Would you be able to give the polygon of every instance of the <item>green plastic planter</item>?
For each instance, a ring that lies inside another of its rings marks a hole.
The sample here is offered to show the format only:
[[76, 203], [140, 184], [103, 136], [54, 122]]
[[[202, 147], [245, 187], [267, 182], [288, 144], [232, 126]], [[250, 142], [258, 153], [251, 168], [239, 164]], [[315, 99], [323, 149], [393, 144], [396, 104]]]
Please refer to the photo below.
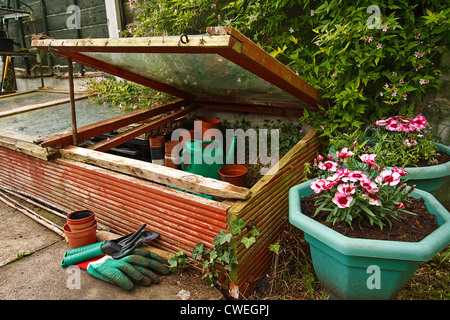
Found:
[[430, 193], [415, 189], [410, 195], [416, 198], [423, 198], [429, 212], [437, 217], [438, 228], [420, 242], [406, 242], [349, 238], [302, 214], [300, 204], [301, 198], [315, 193], [310, 187], [311, 180], [289, 189], [289, 222], [304, 232], [305, 240], [309, 243], [315, 272], [325, 291], [333, 299], [351, 299], [372, 300], [390, 299], [412, 278], [420, 262], [429, 260], [450, 244], [450, 214]]
[[[426, 191], [433, 194], [444, 184], [446, 177], [450, 175], [450, 161], [445, 163], [437, 165], [424, 167], [407, 167], [403, 169], [409, 174], [404, 177], [409, 186], [415, 185], [418, 189]], [[446, 153], [450, 155], [450, 147], [444, 145], [439, 143], [436, 143], [438, 151]]]

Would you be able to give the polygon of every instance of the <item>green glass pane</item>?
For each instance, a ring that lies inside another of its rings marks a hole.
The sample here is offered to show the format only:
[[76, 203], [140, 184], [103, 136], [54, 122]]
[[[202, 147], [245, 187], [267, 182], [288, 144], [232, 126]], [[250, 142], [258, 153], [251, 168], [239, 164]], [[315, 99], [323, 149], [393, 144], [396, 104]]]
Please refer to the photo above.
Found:
[[30, 93], [15, 95], [8, 97], [2, 97], [0, 103], [0, 111], [4, 111], [16, 108], [53, 100], [62, 98], [69, 97], [68, 94], [62, 93], [38, 92], [30, 92]]
[[[0, 135], [14, 138], [30, 142], [40, 138], [72, 129], [71, 118], [70, 103], [64, 103], [59, 105], [31, 111], [0, 118]], [[116, 108], [109, 105], [97, 104], [86, 99], [75, 101], [76, 108], [77, 124], [78, 127], [83, 126], [114, 117], [123, 113]]]
[[97, 52], [95, 53], [82, 53], [88, 56], [150, 79], [192, 94], [201, 100], [252, 100], [286, 102], [299, 102], [298, 99], [234, 63], [217, 54], [201, 54], [139, 53], [121, 53]]

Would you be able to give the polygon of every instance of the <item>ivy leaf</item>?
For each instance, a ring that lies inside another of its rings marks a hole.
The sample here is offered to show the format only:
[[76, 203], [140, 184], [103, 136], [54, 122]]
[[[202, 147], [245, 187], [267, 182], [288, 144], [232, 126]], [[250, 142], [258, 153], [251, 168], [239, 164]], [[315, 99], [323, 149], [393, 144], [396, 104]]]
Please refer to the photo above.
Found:
[[259, 235], [260, 234], [258, 230], [258, 227], [257, 226], [253, 226], [251, 230], [249, 232], [251, 235], [255, 237]]
[[243, 237], [241, 241], [245, 246], [247, 248], [249, 248], [252, 244], [256, 242], [256, 238], [254, 237], [247, 238], [249, 237]]
[[224, 230], [220, 230], [216, 237], [213, 239], [212, 243], [215, 245], [221, 245], [227, 242], [230, 242], [232, 235], [231, 233], [225, 233], [225, 231]]
[[269, 249], [276, 254], [279, 254], [279, 251], [280, 245], [278, 240], [276, 243], [272, 244], [270, 244]]
[[241, 229], [245, 227], [245, 223], [242, 218], [235, 220], [231, 221], [231, 228], [232, 234], [234, 234], [236, 235], [241, 233]]
[[207, 254], [209, 250], [205, 248], [204, 247], [204, 243], [202, 242], [197, 244], [196, 244], [193, 250], [191, 255], [194, 260], [201, 260], [203, 256], [203, 255]]

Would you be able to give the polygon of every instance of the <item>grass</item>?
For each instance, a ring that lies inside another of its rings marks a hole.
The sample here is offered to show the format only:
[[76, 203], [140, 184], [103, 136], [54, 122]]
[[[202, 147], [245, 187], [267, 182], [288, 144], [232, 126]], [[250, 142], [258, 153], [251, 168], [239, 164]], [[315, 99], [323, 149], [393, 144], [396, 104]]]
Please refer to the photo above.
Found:
[[[302, 232], [298, 229], [289, 225], [282, 234], [279, 243], [279, 253], [275, 257], [271, 269], [266, 277], [259, 284], [249, 299], [266, 300], [324, 300], [329, 298], [324, 292], [314, 272], [310, 255], [308, 243], [304, 240]], [[397, 295], [393, 300], [450, 300], [450, 246], [438, 254], [432, 260], [420, 264], [414, 276], [409, 282]]]

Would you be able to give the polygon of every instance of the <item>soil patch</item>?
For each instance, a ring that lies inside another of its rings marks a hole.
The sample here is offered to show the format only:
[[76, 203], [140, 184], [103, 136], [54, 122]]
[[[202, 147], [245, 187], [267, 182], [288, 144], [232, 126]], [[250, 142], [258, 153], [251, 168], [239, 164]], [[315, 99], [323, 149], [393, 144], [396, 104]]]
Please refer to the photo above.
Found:
[[334, 224], [325, 221], [329, 213], [321, 211], [314, 218], [313, 216], [316, 209], [315, 203], [317, 195], [316, 194], [303, 198], [301, 202], [301, 207], [302, 213], [310, 217], [332, 229], [348, 237], [357, 238], [383, 240], [397, 241], [418, 242], [438, 228], [435, 216], [429, 213], [422, 198], [416, 199], [409, 196], [405, 205], [405, 209], [416, 214], [399, 213], [400, 219], [391, 219], [392, 227], [386, 226], [382, 229], [377, 225], [371, 225], [369, 221], [365, 219], [360, 225], [352, 225], [352, 228], [345, 222], [338, 222]]
[[445, 152], [439, 151], [439, 155], [435, 157], [435, 162], [431, 164], [430, 164], [428, 160], [421, 160], [417, 163], [415, 164], [419, 167], [423, 167], [441, 164], [445, 163], [449, 161], [450, 161], [450, 155], [449, 155]]

